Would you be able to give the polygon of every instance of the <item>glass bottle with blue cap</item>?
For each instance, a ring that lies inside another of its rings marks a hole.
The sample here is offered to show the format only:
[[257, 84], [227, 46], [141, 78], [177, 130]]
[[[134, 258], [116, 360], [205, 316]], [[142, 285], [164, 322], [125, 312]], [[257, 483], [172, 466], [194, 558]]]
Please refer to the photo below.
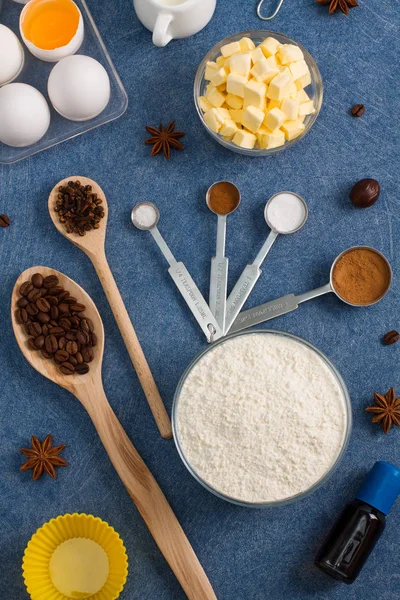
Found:
[[315, 563], [317, 567], [334, 578], [349, 584], [354, 582], [379, 539], [386, 525], [386, 516], [390, 511], [400, 492], [400, 469], [387, 462], [378, 461], [367, 475], [362, 486], [355, 499], [345, 507], [316, 556]]

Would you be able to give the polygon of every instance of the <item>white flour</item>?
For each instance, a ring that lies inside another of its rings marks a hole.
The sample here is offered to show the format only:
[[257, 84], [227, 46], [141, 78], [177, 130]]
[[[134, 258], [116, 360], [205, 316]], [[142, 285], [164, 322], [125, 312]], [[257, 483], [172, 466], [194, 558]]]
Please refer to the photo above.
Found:
[[288, 498], [308, 489], [326, 473], [335, 461], [344, 443], [347, 420], [344, 394], [336, 378], [318, 354], [298, 341], [279, 335], [265, 333], [245, 335], [227, 341], [205, 355], [189, 374], [181, 391], [176, 418], [178, 437], [185, 457], [200, 478], [216, 490], [235, 499], [252, 503], [274, 501]]

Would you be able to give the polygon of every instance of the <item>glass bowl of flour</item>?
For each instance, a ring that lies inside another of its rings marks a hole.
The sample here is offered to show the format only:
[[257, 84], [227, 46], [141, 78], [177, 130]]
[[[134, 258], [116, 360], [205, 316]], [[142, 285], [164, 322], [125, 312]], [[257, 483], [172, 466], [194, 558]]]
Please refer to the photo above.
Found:
[[308, 342], [291, 334], [268, 329], [237, 334], [219, 341], [199, 355], [187, 368], [177, 387], [172, 413], [174, 437], [179, 454], [190, 473], [208, 490], [224, 500], [247, 507], [272, 507], [302, 499], [327, 481], [343, 457], [350, 437], [352, 422], [350, 398], [344, 381], [326, 356]]

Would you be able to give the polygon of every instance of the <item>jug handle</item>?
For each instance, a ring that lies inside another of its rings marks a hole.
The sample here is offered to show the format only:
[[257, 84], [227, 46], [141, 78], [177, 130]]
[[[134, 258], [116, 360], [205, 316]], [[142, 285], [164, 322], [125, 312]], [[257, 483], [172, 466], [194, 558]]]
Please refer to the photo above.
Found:
[[153, 35], [153, 44], [159, 47], [163, 47], [167, 45], [174, 37], [168, 32], [168, 28], [170, 24], [174, 17], [169, 13], [160, 13], [157, 18], [154, 28]]

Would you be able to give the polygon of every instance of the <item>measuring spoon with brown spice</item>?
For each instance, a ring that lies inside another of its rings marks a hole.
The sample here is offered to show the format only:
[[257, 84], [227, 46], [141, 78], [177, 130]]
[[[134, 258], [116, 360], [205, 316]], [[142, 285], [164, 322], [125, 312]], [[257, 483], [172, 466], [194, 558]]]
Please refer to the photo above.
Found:
[[[54, 225], [59, 232], [88, 256], [94, 266], [110, 305], [136, 372], [161, 435], [164, 438], [172, 438], [172, 427], [169, 417], [136, 333], [106, 258], [105, 249], [106, 230], [108, 214], [108, 206], [104, 192], [96, 182], [88, 178], [80, 176], [72, 176], [58, 182], [50, 193], [48, 201], [48, 210]], [[91, 186], [92, 191], [103, 200], [101, 205], [104, 210], [104, 217], [100, 220], [98, 228], [92, 229], [82, 236], [74, 232], [68, 233], [64, 224], [60, 222], [58, 213], [55, 209], [59, 193], [59, 189], [67, 186], [69, 181], [79, 181], [82, 186]]]

